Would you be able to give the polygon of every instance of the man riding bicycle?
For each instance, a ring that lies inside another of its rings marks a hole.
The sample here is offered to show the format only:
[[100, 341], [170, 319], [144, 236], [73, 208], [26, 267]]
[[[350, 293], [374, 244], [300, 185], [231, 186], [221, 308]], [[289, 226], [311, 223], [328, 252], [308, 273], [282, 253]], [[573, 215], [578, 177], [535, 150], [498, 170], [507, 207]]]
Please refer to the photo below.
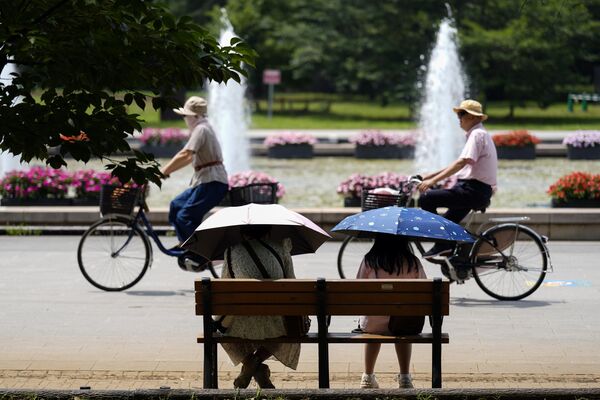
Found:
[[[192, 96], [185, 102], [184, 106], [173, 110], [178, 114], [183, 116], [186, 124], [190, 131], [190, 136], [186, 145], [160, 170], [167, 179], [174, 172], [191, 164], [195, 170], [189, 188], [174, 198], [170, 203], [169, 222], [174, 226], [177, 237], [181, 243], [194, 233], [195, 229], [200, 225], [205, 214], [221, 202], [228, 190], [228, 178], [223, 162], [221, 147], [214, 131], [206, 118], [207, 108], [207, 101], [200, 97]], [[190, 252], [189, 257], [196, 261], [201, 262], [196, 255]]]
[[[487, 115], [483, 113], [481, 104], [473, 100], [464, 100], [460, 105], [452, 110], [457, 114], [461, 128], [465, 131], [467, 139], [459, 158], [442, 170], [426, 175], [418, 186], [418, 190], [422, 193], [419, 200], [419, 207], [436, 214], [438, 207], [446, 207], [448, 211], [442, 216], [458, 224], [473, 209], [483, 208], [489, 204], [491, 196], [497, 185], [497, 155], [495, 146], [491, 137], [481, 123], [487, 119]], [[424, 258], [429, 258], [451, 254], [455, 248], [453, 244], [436, 243], [432, 248], [424, 254]], [[442, 180], [455, 174], [459, 180], [451, 189], [430, 189]]]

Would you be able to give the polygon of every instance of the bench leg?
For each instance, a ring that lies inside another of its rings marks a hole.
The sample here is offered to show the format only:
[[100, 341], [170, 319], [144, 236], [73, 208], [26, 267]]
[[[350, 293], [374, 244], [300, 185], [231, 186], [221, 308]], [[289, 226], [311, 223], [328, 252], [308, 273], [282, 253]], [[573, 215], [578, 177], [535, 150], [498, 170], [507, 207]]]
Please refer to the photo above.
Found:
[[213, 381], [212, 378], [213, 372], [212, 374], [212, 369], [214, 365], [213, 357], [213, 353], [211, 350], [211, 344], [205, 342], [204, 347], [204, 354], [203, 377], [203, 388], [208, 389], [212, 388]]
[[211, 349], [212, 355], [212, 388], [217, 389], [218, 387], [218, 377], [217, 356], [217, 345], [214, 341]]
[[432, 388], [442, 388], [442, 378], [441, 357], [441, 352], [442, 348], [441, 343], [434, 343], [432, 347]]
[[319, 371], [318, 375], [319, 383], [319, 388], [330, 388], [329, 375], [329, 367], [328, 346], [328, 342], [319, 342], [318, 347], [318, 367]]

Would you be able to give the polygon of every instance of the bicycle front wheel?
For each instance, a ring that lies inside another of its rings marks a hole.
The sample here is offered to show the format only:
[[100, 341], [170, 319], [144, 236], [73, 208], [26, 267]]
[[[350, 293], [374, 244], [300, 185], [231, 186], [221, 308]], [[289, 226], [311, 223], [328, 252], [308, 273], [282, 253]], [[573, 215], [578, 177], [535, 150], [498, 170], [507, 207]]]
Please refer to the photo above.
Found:
[[473, 275], [477, 283], [484, 292], [493, 297], [500, 300], [520, 300], [532, 294], [542, 283], [547, 272], [548, 260], [547, 250], [538, 234], [530, 228], [516, 224], [503, 224], [491, 228], [482, 234], [480, 239], [475, 242], [472, 253], [473, 269]]
[[343, 242], [339, 250], [337, 262], [339, 276], [343, 279], [355, 279], [364, 256], [371, 248], [373, 244], [373, 239], [369, 238], [359, 238], [352, 236], [348, 236]]
[[105, 291], [119, 291], [127, 289], [139, 282], [146, 272], [151, 262], [151, 245], [146, 235], [139, 227], [131, 225], [131, 220], [123, 217], [103, 219], [95, 223], [83, 234], [78, 247], [78, 261], [79, 267], [86, 280], [94, 286]]

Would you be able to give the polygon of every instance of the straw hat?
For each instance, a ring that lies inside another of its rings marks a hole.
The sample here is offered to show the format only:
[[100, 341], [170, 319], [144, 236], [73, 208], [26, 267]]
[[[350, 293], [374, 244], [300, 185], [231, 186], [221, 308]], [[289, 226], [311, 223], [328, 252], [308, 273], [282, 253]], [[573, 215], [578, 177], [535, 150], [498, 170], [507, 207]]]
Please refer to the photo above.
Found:
[[482, 112], [482, 106], [478, 101], [468, 99], [461, 102], [459, 106], [452, 109], [456, 114], [460, 111], [464, 111], [472, 115], [482, 117], [482, 121], [487, 120], [488, 116]]
[[188, 98], [183, 107], [180, 107], [172, 110], [179, 115], [188, 116], [204, 116], [207, 112], [207, 101], [203, 98], [197, 96], [193, 96]]

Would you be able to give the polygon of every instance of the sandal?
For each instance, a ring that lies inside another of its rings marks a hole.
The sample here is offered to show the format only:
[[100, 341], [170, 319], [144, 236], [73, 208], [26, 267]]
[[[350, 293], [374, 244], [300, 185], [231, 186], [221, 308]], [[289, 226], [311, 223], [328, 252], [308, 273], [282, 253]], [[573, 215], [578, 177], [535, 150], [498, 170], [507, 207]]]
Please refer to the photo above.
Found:
[[274, 389], [275, 387], [269, 378], [271, 373], [269, 367], [265, 364], [260, 364], [257, 368], [253, 376], [256, 382], [261, 389]]
[[257, 369], [261, 365], [261, 361], [257, 357], [253, 355], [246, 363], [243, 363], [240, 374], [235, 378], [233, 383], [235, 388], [244, 389], [248, 387], [251, 380]]

